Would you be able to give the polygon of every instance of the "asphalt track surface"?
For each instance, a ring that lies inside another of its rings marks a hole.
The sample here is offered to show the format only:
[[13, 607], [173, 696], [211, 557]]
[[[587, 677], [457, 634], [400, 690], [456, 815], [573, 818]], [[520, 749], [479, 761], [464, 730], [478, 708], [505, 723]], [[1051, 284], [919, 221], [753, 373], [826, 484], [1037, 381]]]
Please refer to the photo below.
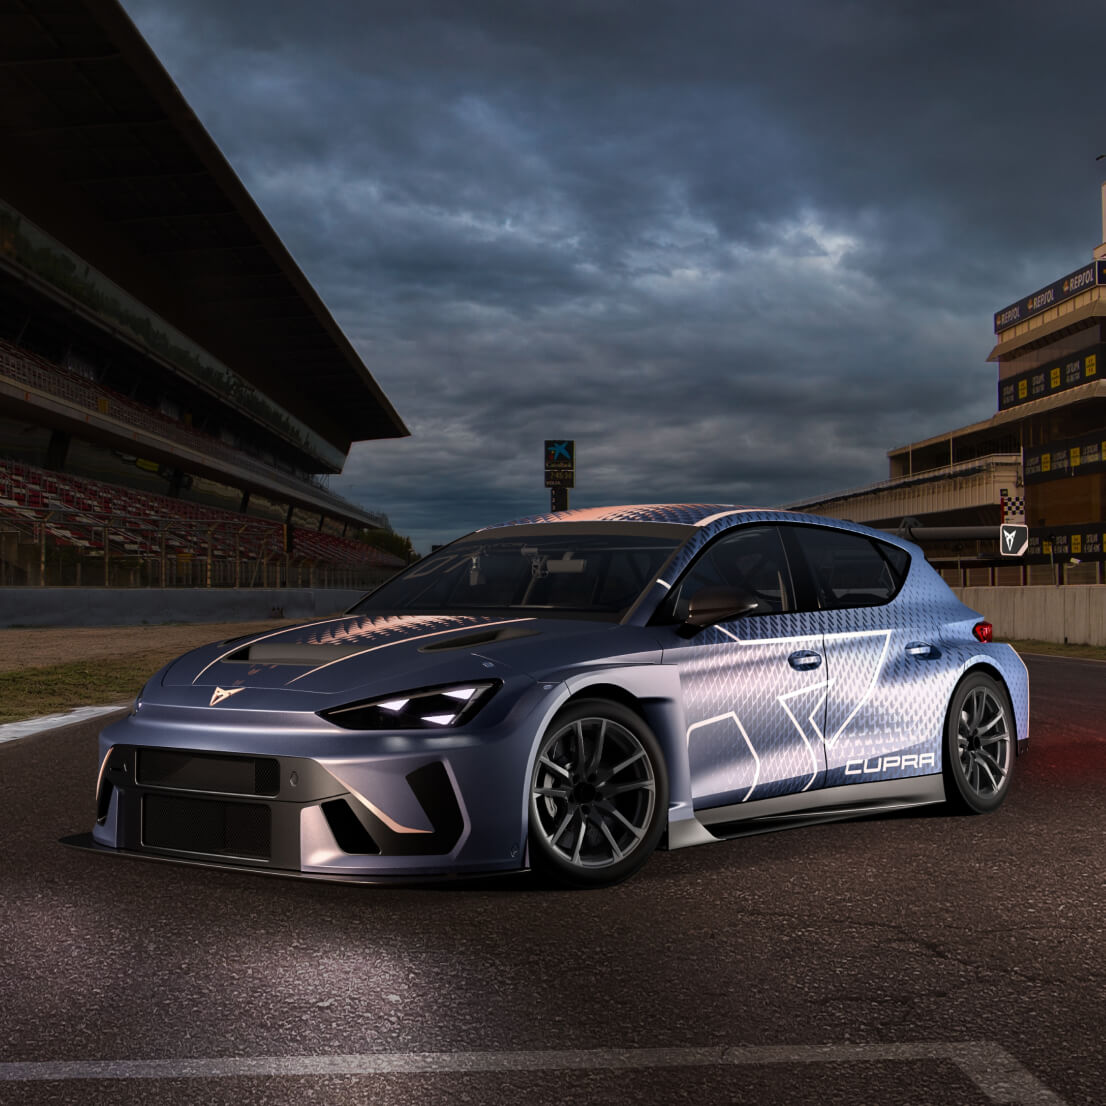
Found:
[[1004, 808], [989, 817], [954, 817], [940, 808], [777, 833], [655, 856], [637, 877], [613, 889], [584, 893], [551, 891], [523, 877], [402, 889], [311, 883], [86, 854], [57, 843], [92, 824], [97, 720], [0, 746], [0, 1103], [430, 1103], [564, 1103], [949, 1104], [1020, 1103], [1101, 1106], [1106, 1100], [1106, 663], [1030, 656], [1032, 739]]

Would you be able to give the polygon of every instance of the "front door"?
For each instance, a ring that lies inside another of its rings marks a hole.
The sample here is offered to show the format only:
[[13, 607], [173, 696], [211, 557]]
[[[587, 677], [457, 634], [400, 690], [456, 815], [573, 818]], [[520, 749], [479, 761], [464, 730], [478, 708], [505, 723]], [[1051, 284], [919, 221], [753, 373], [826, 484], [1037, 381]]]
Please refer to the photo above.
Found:
[[704, 586], [725, 585], [753, 593], [760, 605], [756, 611], [733, 621], [706, 628], [687, 641], [673, 634], [673, 644], [665, 650], [665, 662], [678, 664], [683, 692], [692, 793], [695, 809], [729, 805], [821, 787], [825, 772], [824, 740], [827, 678], [822, 635], [795, 613], [794, 588], [778, 530], [774, 526], [753, 525], [736, 529], [707, 546], [675, 586], [670, 601], [673, 616], [683, 618], [690, 595]]

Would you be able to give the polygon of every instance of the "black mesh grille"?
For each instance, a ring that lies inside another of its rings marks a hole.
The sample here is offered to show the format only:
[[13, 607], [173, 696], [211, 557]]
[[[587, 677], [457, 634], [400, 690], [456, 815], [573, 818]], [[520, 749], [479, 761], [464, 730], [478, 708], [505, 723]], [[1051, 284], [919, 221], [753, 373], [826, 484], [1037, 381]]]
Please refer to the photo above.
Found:
[[142, 804], [142, 841], [145, 846], [195, 853], [265, 859], [271, 856], [271, 814], [268, 806], [260, 803], [235, 803], [162, 795], [145, 795]]
[[137, 754], [137, 782], [144, 785], [184, 790], [249, 795], [276, 795], [279, 790], [279, 763], [276, 759], [204, 754], [158, 749], [138, 749]]
[[255, 786], [255, 794], [262, 795], [274, 796], [280, 791], [280, 776], [279, 763], [276, 759], [268, 758], [257, 758], [254, 762]]

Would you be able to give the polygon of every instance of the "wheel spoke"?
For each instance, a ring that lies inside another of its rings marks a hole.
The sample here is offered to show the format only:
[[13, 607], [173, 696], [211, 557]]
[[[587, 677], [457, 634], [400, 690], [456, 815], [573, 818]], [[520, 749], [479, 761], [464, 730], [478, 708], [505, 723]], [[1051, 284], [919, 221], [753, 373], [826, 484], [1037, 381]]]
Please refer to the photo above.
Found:
[[587, 827], [586, 821], [581, 816], [581, 821], [580, 828], [572, 858], [572, 863], [579, 864], [580, 860], [580, 854], [586, 833]]
[[639, 748], [639, 750], [605, 773], [601, 780], [596, 782], [605, 783], [634, 763], [646, 756], [645, 751]]
[[623, 823], [630, 832], [634, 835], [635, 839], [639, 839], [644, 835], [645, 831], [644, 827], [638, 828], [632, 823], [615, 807], [611, 806], [610, 809], [611, 813]]
[[644, 779], [625, 783], [605, 786], [602, 792], [603, 798], [608, 798], [629, 792], [641, 790], [654, 791], [655, 785], [653, 779]]
[[573, 730], [575, 737], [576, 753], [573, 763], [577, 769], [583, 770], [585, 762], [584, 739], [583, 731], [581, 721], [574, 722]]
[[981, 735], [992, 729], [997, 723], [1005, 721], [1004, 712], [1000, 709], [992, 720], [979, 727], [978, 733]]
[[593, 773], [598, 771], [602, 756], [607, 727], [607, 719], [603, 718], [601, 722], [598, 734], [596, 740], [595, 747], [586, 769], [587, 772]]
[[565, 788], [545, 787], [534, 787], [533, 793], [539, 796], [567, 801], [569, 799], [571, 792]]
[[985, 773], [989, 779], [991, 784], [992, 790], [997, 791], [999, 785], [998, 781], [992, 773], [990, 768], [986, 762], [982, 757], [978, 757], [976, 762], [981, 772]]
[[987, 696], [986, 691], [982, 688], [977, 688], [974, 694], [973, 727], [978, 729], [985, 712], [987, 701]]
[[605, 836], [611, 848], [614, 860], [621, 860], [625, 855], [615, 840], [606, 822], [603, 821], [599, 823], [601, 830]]
[[575, 813], [575, 808], [570, 805], [563, 819], [557, 829], [549, 838], [549, 843], [555, 846], [557, 841], [570, 823]]
[[978, 758], [981, 764], [990, 771], [997, 772], [1000, 780], [1006, 776], [1006, 771], [994, 756], [986, 751], [981, 749], [978, 754]]
[[556, 763], [550, 759], [546, 754], [539, 758], [538, 762], [567, 779], [571, 777], [568, 769], [563, 766]]

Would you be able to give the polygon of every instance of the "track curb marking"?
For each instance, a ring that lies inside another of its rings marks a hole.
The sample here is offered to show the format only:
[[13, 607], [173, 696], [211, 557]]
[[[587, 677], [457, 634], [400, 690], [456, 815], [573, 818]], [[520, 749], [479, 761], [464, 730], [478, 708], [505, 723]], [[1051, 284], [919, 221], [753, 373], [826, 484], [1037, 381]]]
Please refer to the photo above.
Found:
[[991, 1102], [1017, 1106], [1065, 1106], [1064, 1100], [1050, 1090], [995, 1042], [938, 1042], [773, 1046], [736, 1046], [568, 1050], [342, 1054], [309, 1056], [226, 1057], [147, 1060], [97, 1060], [0, 1063], [0, 1082], [253, 1077], [268, 1076], [315, 1076], [569, 1070], [601, 1071], [663, 1067], [685, 1067], [929, 1060], [953, 1062]]

